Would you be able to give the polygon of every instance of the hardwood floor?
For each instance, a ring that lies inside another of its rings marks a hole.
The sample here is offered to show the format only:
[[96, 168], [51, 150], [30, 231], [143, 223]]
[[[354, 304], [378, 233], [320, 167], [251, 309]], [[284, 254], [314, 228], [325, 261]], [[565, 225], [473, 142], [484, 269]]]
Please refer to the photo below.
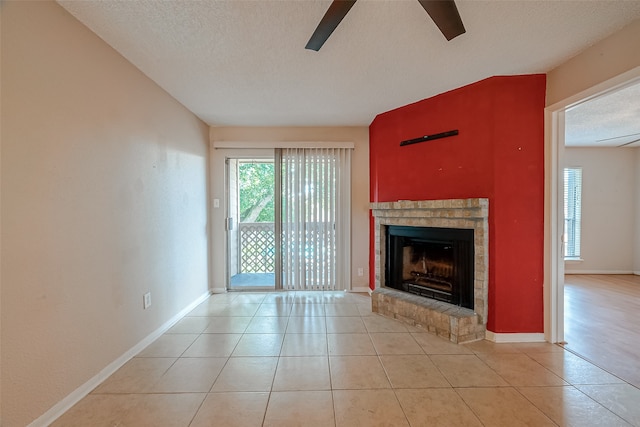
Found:
[[566, 275], [565, 280], [565, 348], [581, 356], [622, 379], [640, 388], [640, 276], [628, 275]]

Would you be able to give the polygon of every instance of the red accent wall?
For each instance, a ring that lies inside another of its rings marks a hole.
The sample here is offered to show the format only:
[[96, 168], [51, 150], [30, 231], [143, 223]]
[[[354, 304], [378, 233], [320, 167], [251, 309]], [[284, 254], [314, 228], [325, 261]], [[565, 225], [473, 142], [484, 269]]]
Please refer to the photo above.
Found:
[[[488, 330], [499, 333], [526, 333], [543, 332], [544, 137], [545, 75], [492, 77], [473, 84], [378, 115], [370, 126], [370, 201], [375, 202], [406, 200], [425, 200], [482, 197], [489, 199], [489, 281]], [[456, 129], [460, 130], [457, 136], [400, 147], [400, 141]], [[373, 227], [371, 227], [370, 270], [372, 274], [369, 283], [374, 284], [373, 251]]]

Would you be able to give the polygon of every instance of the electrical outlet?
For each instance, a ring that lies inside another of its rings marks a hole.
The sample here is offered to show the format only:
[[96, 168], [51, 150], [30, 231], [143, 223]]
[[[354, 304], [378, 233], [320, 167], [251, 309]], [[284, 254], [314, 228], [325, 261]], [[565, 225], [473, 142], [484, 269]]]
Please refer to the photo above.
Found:
[[151, 305], [151, 293], [149, 292], [147, 293], [145, 293], [143, 297], [143, 309], [146, 309], [150, 307]]
[[364, 269], [362, 268], [358, 268], [357, 272], [358, 274], [358, 276], [363, 276], [364, 274]]

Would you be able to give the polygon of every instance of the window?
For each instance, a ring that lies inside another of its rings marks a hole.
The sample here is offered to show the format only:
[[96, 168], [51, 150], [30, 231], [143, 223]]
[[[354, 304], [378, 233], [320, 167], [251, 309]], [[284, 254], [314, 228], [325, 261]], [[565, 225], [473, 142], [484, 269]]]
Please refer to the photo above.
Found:
[[582, 168], [564, 168], [564, 219], [565, 223], [564, 238], [564, 256], [566, 260], [580, 259], [581, 225], [581, 208], [582, 186]]

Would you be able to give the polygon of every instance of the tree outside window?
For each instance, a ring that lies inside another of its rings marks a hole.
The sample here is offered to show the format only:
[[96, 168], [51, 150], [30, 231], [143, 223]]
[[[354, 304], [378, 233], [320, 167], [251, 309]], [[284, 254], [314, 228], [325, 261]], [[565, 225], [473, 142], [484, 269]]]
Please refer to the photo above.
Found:
[[250, 223], [261, 222], [274, 222], [274, 180], [275, 178], [273, 162], [249, 162], [251, 163], [240, 162], [238, 170], [238, 176], [240, 195], [240, 222]]

